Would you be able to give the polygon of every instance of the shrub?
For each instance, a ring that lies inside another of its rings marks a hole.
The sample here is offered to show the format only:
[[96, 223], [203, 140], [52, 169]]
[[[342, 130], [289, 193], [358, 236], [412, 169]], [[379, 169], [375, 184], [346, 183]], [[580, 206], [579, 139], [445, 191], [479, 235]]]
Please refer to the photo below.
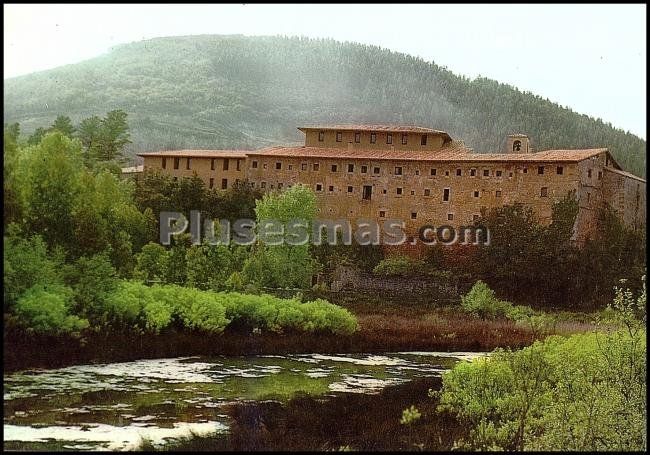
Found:
[[406, 276], [421, 273], [424, 265], [422, 261], [417, 260], [404, 256], [394, 256], [381, 260], [373, 270], [373, 273], [377, 275], [392, 276]]
[[88, 321], [80, 318], [69, 313], [71, 304], [72, 292], [70, 288], [58, 285], [51, 286], [37, 285], [28, 290], [19, 298], [15, 308], [15, 312], [19, 322], [30, 331], [41, 334], [57, 335], [62, 334], [75, 334], [89, 326]]
[[507, 302], [497, 299], [493, 291], [484, 282], [479, 280], [473, 286], [469, 292], [461, 298], [461, 305], [463, 310], [482, 319], [494, 319], [498, 317], [505, 317], [511, 311], [512, 305]]

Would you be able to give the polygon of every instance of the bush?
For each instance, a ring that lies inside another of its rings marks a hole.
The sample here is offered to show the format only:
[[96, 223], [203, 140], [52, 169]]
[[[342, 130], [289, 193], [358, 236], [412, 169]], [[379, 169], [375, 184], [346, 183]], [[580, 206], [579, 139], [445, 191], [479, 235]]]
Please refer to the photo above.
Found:
[[511, 311], [512, 307], [510, 303], [497, 299], [493, 291], [483, 282], [479, 280], [473, 286], [469, 292], [461, 298], [461, 305], [463, 310], [482, 319], [494, 319], [498, 317], [505, 317]]
[[58, 285], [51, 286], [37, 285], [28, 290], [19, 298], [15, 308], [16, 315], [20, 323], [30, 331], [41, 334], [55, 335], [66, 334], [76, 334], [89, 326], [88, 321], [80, 318], [69, 313], [72, 295], [72, 289]]
[[381, 260], [377, 266], [373, 269], [373, 273], [377, 275], [392, 276], [407, 276], [422, 273], [424, 262], [404, 256], [394, 256]]

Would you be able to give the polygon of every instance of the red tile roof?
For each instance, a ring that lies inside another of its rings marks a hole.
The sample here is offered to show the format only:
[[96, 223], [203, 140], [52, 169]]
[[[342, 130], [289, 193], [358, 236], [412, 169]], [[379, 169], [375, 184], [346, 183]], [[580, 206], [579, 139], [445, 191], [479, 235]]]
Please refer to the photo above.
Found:
[[535, 153], [515, 154], [471, 153], [461, 141], [453, 141], [452, 143], [438, 151], [373, 150], [366, 150], [342, 148], [328, 148], [299, 146], [295, 147], [271, 147], [262, 149], [249, 153], [249, 156], [273, 156], [292, 157], [358, 159], [420, 161], [432, 161], [451, 162], [460, 161], [483, 162], [493, 161], [514, 162], [578, 162], [607, 151], [607, 149], [561, 150], [548, 150]]
[[182, 157], [186, 156], [193, 157], [218, 158], [245, 158], [250, 151], [242, 150], [177, 150], [173, 151], [164, 151], [141, 153], [136, 155], [143, 157], [151, 156], [158, 157], [156, 156], [165, 157]]
[[413, 125], [402, 125], [380, 124], [331, 124], [329, 125], [318, 125], [298, 127], [298, 129], [302, 131], [309, 130], [328, 130], [351, 131], [361, 131], [404, 132], [440, 134], [448, 136], [448, 134], [444, 131]]

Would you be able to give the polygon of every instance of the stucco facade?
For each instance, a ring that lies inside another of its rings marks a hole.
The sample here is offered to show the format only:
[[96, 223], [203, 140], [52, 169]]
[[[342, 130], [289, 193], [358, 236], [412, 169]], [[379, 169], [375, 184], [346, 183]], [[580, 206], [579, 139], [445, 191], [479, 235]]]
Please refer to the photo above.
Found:
[[318, 216], [323, 219], [376, 220], [398, 219], [404, 221], [407, 234], [414, 237], [422, 225], [461, 227], [471, 225], [484, 210], [518, 202], [531, 206], [542, 223], [550, 223], [553, 204], [571, 193], [576, 195], [580, 208], [575, 227], [575, 237], [579, 242], [593, 234], [598, 209], [604, 201], [614, 207], [628, 226], [645, 230], [645, 180], [622, 171], [606, 149], [532, 151], [529, 139], [521, 134], [508, 135], [505, 153], [491, 154], [474, 153], [461, 142], [450, 138], [447, 133], [422, 127], [339, 125], [331, 127], [321, 126], [300, 128], [306, 135], [304, 147], [271, 147], [254, 151], [174, 151], [143, 154], [145, 171], [161, 171], [180, 178], [197, 174], [210, 188], [230, 188], [236, 180], [248, 180], [252, 186], [269, 192], [300, 183], [313, 188], [318, 200]]

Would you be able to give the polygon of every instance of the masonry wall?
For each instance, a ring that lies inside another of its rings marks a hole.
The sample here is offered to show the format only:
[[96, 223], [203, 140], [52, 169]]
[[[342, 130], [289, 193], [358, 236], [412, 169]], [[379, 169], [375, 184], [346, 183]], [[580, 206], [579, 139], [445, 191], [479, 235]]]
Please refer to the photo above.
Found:
[[[229, 158], [191, 157], [188, 170], [188, 157], [179, 157], [178, 165], [178, 169], [174, 169], [174, 163], [175, 157], [171, 156], [164, 157], [156, 156], [144, 156], [144, 169], [148, 171], [159, 171], [178, 178], [191, 177], [195, 174], [202, 179], [208, 188], [212, 187], [217, 189], [230, 188], [234, 185], [237, 180], [244, 180], [246, 177], [246, 167], [247, 163], [245, 158]], [[226, 159], [228, 161], [227, 170], [223, 170]], [[163, 160], [166, 160], [165, 167], [163, 170]]]
[[[402, 143], [402, 133], [396, 132], [392, 132], [392, 144], [387, 143], [388, 132], [376, 132], [376, 142], [371, 144], [371, 132], [365, 131], [359, 131], [360, 137], [360, 142], [355, 142], [355, 131], [341, 131], [341, 141], [337, 141], [337, 131], [331, 130], [324, 131], [324, 141], [319, 141], [319, 130], [307, 130], [305, 134], [305, 146], [312, 147], [337, 148], [367, 149], [380, 150], [413, 150], [434, 151], [438, 150], [442, 147], [444, 139], [442, 135], [429, 133], [405, 133], [406, 140], [406, 144]], [[421, 138], [423, 134], [427, 135], [427, 141], [426, 145], [421, 145]]]
[[645, 182], [608, 168], [606, 168], [604, 173], [603, 186], [603, 198], [618, 214], [627, 227], [637, 231], [646, 229], [646, 186]]

